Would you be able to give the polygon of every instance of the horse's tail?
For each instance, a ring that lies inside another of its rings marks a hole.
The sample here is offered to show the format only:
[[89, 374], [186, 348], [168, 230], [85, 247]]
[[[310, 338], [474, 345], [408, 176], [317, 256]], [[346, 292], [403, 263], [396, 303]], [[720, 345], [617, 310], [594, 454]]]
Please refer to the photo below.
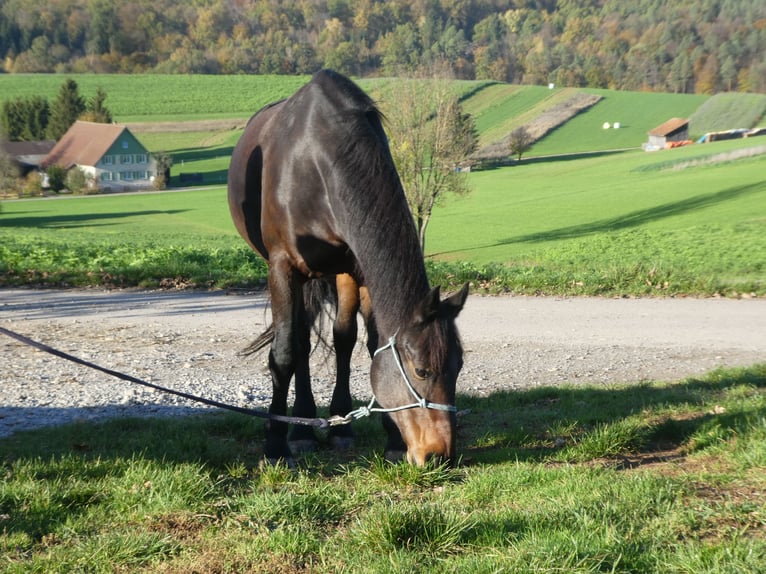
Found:
[[[303, 297], [307, 320], [311, 325], [319, 341], [325, 346], [329, 345], [323, 334], [325, 320], [334, 318], [337, 307], [338, 297], [334, 277], [305, 282], [303, 289]], [[274, 327], [273, 323], [240, 353], [244, 355], [250, 355], [258, 352], [271, 344], [274, 338]]]

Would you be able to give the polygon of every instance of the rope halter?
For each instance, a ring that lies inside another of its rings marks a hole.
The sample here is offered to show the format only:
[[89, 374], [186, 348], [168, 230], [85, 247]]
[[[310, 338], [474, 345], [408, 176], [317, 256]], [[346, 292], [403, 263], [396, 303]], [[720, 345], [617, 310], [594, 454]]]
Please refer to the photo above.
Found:
[[332, 417], [329, 421], [330, 426], [334, 426], [346, 424], [352, 421], [369, 416], [373, 413], [377, 412], [382, 413], [389, 413], [418, 408], [424, 408], [448, 412], [457, 412], [456, 406], [433, 402], [428, 400], [420, 395], [411, 383], [407, 375], [402, 362], [401, 357], [396, 345], [396, 341], [397, 331], [394, 335], [390, 337], [387, 344], [377, 349], [373, 354], [373, 358], [387, 349], [391, 349], [395, 362], [402, 377], [415, 402], [402, 406], [387, 408], [373, 406], [378, 401], [373, 391], [372, 399], [369, 404], [352, 411], [342, 417], [338, 416]]

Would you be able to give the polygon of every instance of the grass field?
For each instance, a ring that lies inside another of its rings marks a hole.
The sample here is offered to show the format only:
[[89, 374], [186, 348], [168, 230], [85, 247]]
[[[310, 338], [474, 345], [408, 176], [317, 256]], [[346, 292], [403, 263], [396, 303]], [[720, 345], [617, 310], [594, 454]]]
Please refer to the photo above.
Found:
[[[604, 99], [543, 138], [519, 165], [470, 174], [473, 194], [438, 205], [429, 229], [426, 248], [433, 281], [454, 284], [470, 279], [476, 288], [531, 293], [604, 294], [764, 294], [764, 262], [764, 155], [680, 170], [666, 168], [674, 162], [759, 145], [758, 140], [725, 142], [658, 153], [608, 153], [603, 150], [639, 148], [648, 130], [671, 116], [689, 117], [697, 110], [708, 118], [720, 114], [752, 122], [763, 97], [744, 94], [708, 96], [590, 90]], [[187, 196], [172, 195], [6, 203], [0, 221], [5, 256], [0, 262], [0, 280], [4, 283], [86, 284], [108, 278], [116, 283], [151, 285], [161, 282], [220, 286], [258, 282], [264, 269], [246, 253], [232, 228], [221, 187]], [[227, 117], [242, 121], [263, 104], [289, 94], [307, 79], [302, 77], [152, 76], [76, 76], [84, 96], [103, 85], [118, 120], [139, 122], [135, 129], [150, 150], [167, 152], [174, 158], [170, 185], [178, 185], [181, 173], [200, 173], [206, 186], [225, 184], [230, 155], [241, 131], [230, 126], [192, 131], [140, 129], [169, 118], [178, 122]], [[454, 89], [472, 114], [486, 143], [571, 91], [535, 86], [512, 86], [487, 82], [457, 82]], [[0, 90], [9, 97], [39, 93], [53, 97], [64, 78], [56, 75], [0, 76]], [[396, 80], [381, 78], [361, 81], [389, 114], [395, 109]], [[603, 122], [620, 122], [620, 129], [603, 130]], [[176, 263], [162, 273], [163, 260]], [[173, 250], [173, 258], [162, 253], [165, 248]]]
[[232, 76], [180, 75], [146, 75], [96, 74], [91, 75], [25, 74], [0, 74], [0, 92], [2, 100], [40, 95], [53, 102], [65, 78], [72, 78], [77, 82], [80, 94], [86, 99], [95, 95], [97, 87], [102, 87], [107, 95], [106, 106], [111, 110], [116, 121], [122, 123], [148, 121], [183, 121], [224, 118], [248, 118], [265, 104], [287, 97], [307, 81], [306, 76], [283, 76], [239, 75]]
[[[460, 397], [459, 447], [464, 463], [455, 469], [391, 465], [378, 458], [383, 434], [377, 421], [356, 422], [357, 449], [342, 455], [325, 450], [303, 459], [297, 471], [259, 465], [263, 432], [261, 423], [235, 416], [210, 415], [173, 420], [122, 420], [21, 433], [0, 441], [0, 572], [19, 572], [576, 572], [761, 573], [766, 562], [766, 393], [766, 366], [756, 366], [684, 381], [618, 386], [542, 388], [482, 397]], [[693, 161], [763, 143], [732, 141], [655, 153], [598, 151], [639, 146], [648, 130], [673, 115], [689, 116], [707, 97], [607, 92], [604, 100], [536, 144], [533, 155], [566, 154], [526, 159], [517, 165], [470, 174], [473, 193], [438, 207], [429, 229], [427, 259], [432, 280], [450, 286], [470, 279], [475, 292], [635, 295], [766, 295], [766, 155], [695, 165]], [[4, 201], [0, 218], [0, 285], [251, 286], [263, 281], [265, 266], [236, 234], [230, 220], [223, 186], [195, 191]], [[84, 96], [103, 85], [119, 121], [198, 120], [212, 118], [246, 118], [262, 104], [292, 92], [305, 79], [280, 77], [276, 90], [250, 77], [77, 76]], [[173, 153], [173, 173], [200, 172], [211, 182], [225, 173], [237, 130], [142, 134], [149, 148]], [[515, 92], [517, 88], [479, 85], [466, 92], [466, 106], [475, 106], [483, 131], [535, 105], [547, 90], [519, 89], [519, 99], [493, 101], [493, 90]], [[0, 94], [56, 94], [63, 76], [0, 77]], [[623, 123], [621, 130], [602, 130], [603, 121]], [[232, 97], [220, 98], [222, 84]]]
[[[753, 146], [752, 141], [737, 140], [656, 153], [632, 152], [587, 157], [521, 161], [520, 165], [470, 174], [473, 193], [438, 206], [429, 229], [426, 248], [432, 280], [451, 286], [470, 280], [477, 290], [547, 293], [628, 295], [667, 294], [727, 295], [766, 294], [766, 181], [763, 176], [766, 155], [684, 169], [671, 169], [674, 163]], [[0, 279], [1, 283], [88, 284], [108, 279], [117, 285], [136, 284], [151, 286], [161, 281], [202, 286], [247, 285], [261, 281], [265, 269], [259, 259], [250, 254], [232, 227], [223, 187], [200, 191], [5, 202], [0, 217]]]
[[[473, 194], [451, 200], [438, 210], [429, 229], [427, 252], [442, 259], [471, 262], [478, 265], [505, 264], [520, 277], [548, 278], [552, 283], [580, 285], [590, 293], [598, 283], [608, 287], [609, 292], [625, 280], [651, 289], [676, 291], [675, 286], [696, 284], [694, 291], [716, 292], [716, 284], [736, 290], [763, 292], [766, 275], [764, 229], [766, 222], [766, 155], [735, 162], [682, 170], [647, 171], [642, 168], [671, 159], [670, 153], [633, 152], [601, 155], [576, 160], [530, 161], [513, 167], [472, 174]], [[715, 148], [691, 147], [671, 152], [677, 162], [711, 152], [744, 147], [742, 141]], [[454, 229], [467, 229], [471, 232], [455, 234]], [[552, 284], [538, 286], [545, 293]]]
[[7, 572], [478, 572], [596, 572], [760, 573], [766, 560], [766, 473], [766, 367], [716, 372], [704, 378], [633, 386], [541, 388], [480, 398], [458, 397], [460, 406], [471, 411], [459, 420], [459, 446], [464, 463], [455, 469], [392, 465], [378, 458], [383, 433], [377, 420], [356, 422], [357, 448], [342, 455], [323, 450], [302, 460], [297, 471], [258, 465], [263, 437], [262, 424], [239, 416], [209, 415], [179, 419], [121, 420], [20, 433], [0, 440], [3, 480], [0, 486], [0, 570]]

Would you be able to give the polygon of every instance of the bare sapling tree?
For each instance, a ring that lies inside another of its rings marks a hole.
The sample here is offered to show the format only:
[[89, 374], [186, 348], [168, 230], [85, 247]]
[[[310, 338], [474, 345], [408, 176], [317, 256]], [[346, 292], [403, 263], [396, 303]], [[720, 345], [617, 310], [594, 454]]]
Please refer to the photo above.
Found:
[[511, 133], [509, 139], [509, 150], [512, 156], [516, 157], [517, 161], [521, 161], [522, 155], [528, 151], [532, 146], [534, 142], [534, 138], [524, 125], [514, 129]]
[[426, 229], [431, 219], [434, 206], [450, 194], [465, 195], [469, 190], [466, 175], [461, 169], [478, 147], [478, 136], [472, 116], [464, 113], [456, 95], [450, 91], [450, 81], [433, 77], [426, 79], [407, 79], [398, 81], [391, 96], [387, 97], [385, 104], [391, 150], [418, 230], [421, 247], [425, 253]]

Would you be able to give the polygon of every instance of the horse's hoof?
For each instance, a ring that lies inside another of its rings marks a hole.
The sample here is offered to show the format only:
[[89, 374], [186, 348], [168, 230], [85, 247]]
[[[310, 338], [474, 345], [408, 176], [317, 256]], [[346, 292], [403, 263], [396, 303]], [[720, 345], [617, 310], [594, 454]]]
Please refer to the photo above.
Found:
[[354, 438], [349, 436], [331, 436], [330, 441], [333, 449], [337, 451], [346, 451], [352, 449], [354, 446]]
[[318, 450], [318, 443], [316, 440], [302, 439], [300, 440], [290, 441], [289, 444], [291, 451], [295, 454], [302, 454], [313, 453]]
[[259, 468], [262, 469], [265, 467], [270, 467], [285, 466], [288, 470], [293, 470], [297, 469], [297, 465], [292, 457], [283, 458], [285, 457], [272, 458], [270, 457], [264, 457], [259, 464]]
[[384, 454], [385, 460], [392, 463], [398, 463], [406, 459], [406, 451], [400, 450], [386, 450]]

